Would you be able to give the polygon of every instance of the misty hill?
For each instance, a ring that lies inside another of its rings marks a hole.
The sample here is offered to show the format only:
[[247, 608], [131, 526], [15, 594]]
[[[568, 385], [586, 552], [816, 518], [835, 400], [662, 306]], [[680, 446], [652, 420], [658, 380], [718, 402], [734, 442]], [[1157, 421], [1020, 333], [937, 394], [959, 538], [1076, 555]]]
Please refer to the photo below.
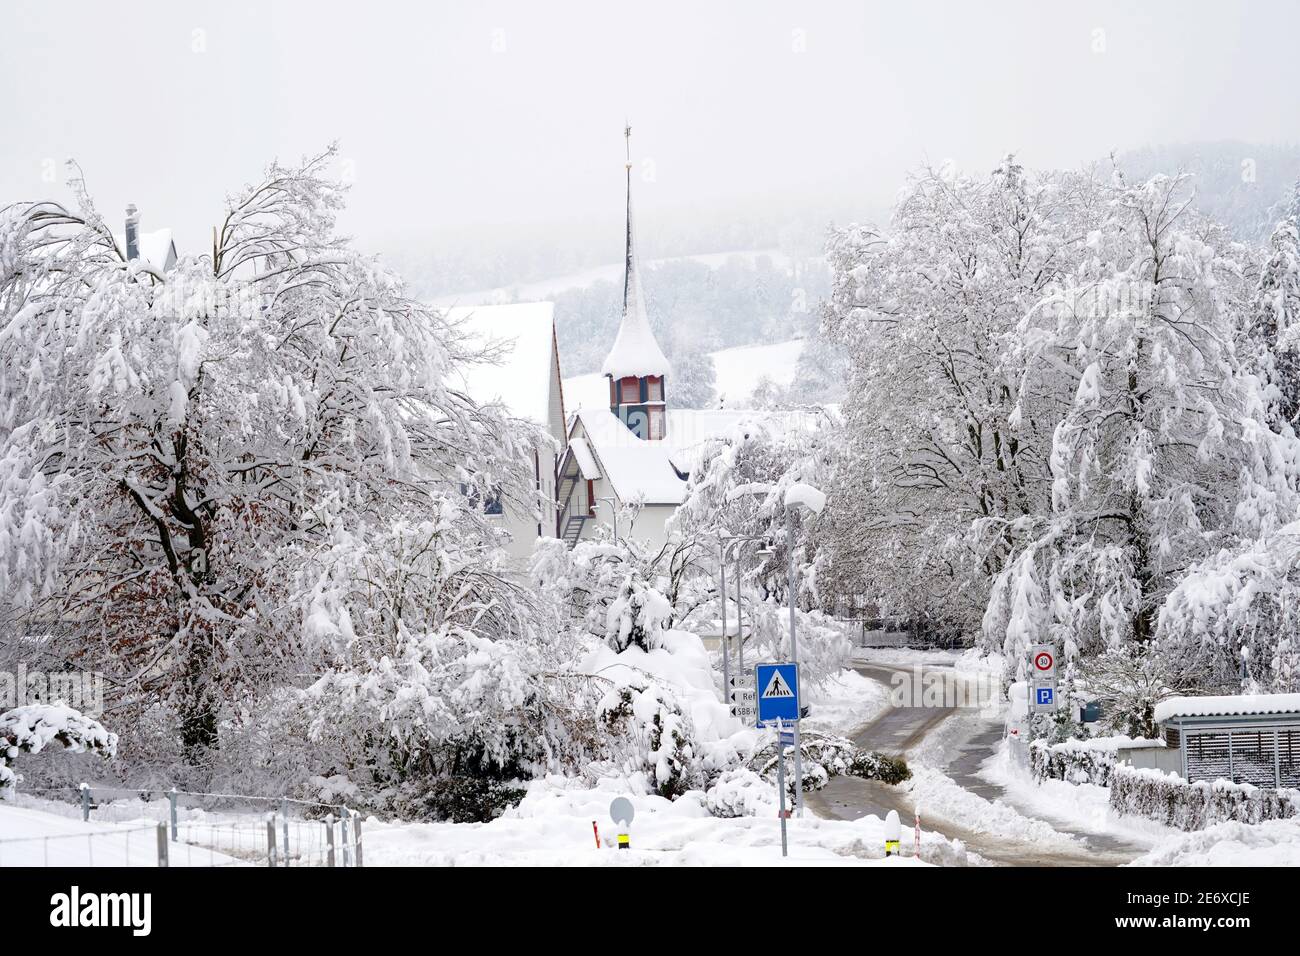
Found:
[[1290, 194], [1300, 175], [1300, 145], [1267, 145], [1234, 141], [1207, 142], [1153, 146], [1120, 154], [1115, 158], [1119, 166], [1130, 179], [1145, 179], [1160, 173], [1172, 174], [1182, 170], [1195, 175], [1196, 206], [1205, 214], [1227, 225], [1244, 241], [1261, 241], [1266, 239], [1280, 215], [1280, 205]]

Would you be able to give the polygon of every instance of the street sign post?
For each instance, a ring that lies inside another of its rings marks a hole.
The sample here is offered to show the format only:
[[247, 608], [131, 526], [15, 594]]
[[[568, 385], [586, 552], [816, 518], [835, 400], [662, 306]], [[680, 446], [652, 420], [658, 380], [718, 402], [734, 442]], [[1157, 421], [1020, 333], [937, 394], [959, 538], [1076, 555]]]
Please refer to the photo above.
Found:
[[757, 718], [759, 726], [775, 726], [777, 733], [777, 760], [783, 857], [787, 855], [785, 792], [785, 747], [793, 745], [795, 749], [795, 768], [797, 793], [801, 792], [801, 767], [799, 737], [799, 719], [800, 715], [798, 665], [794, 663], [768, 663], [755, 666], [755, 689], [757, 693]]
[[798, 720], [800, 715], [798, 681], [798, 665], [793, 663], [769, 663], [755, 665], [758, 715], [759, 722], [765, 724], [778, 720], [792, 723]]
[[1043, 644], [1030, 646], [1029, 652], [1030, 672], [1033, 679], [1042, 680], [1054, 680], [1056, 676], [1056, 650], [1053, 645]]
[[743, 724], [755, 725], [757, 721], [757, 693], [754, 687], [752, 674], [742, 673], [729, 678], [730, 686], [728, 696], [731, 714], [739, 718]]
[[1028, 651], [1028, 676], [1029, 680], [1028, 695], [1029, 712], [1033, 714], [1042, 714], [1056, 712], [1058, 700], [1056, 677], [1056, 649], [1054, 645], [1046, 644], [1031, 645]]

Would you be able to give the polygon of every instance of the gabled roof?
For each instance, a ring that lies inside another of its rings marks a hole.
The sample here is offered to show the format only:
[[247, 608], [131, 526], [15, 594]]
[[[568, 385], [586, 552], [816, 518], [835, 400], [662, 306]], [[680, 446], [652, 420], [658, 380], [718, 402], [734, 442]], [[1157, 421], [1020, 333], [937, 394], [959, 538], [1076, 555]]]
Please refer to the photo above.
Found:
[[619, 418], [607, 409], [584, 409], [577, 413], [570, 431], [570, 447], [581, 435], [574, 434], [580, 426], [586, 437], [597, 466], [610, 483], [616, 495], [624, 502], [640, 500], [647, 504], [680, 504], [684, 499], [685, 483], [673, 466], [670, 456], [670, 448], [665, 442], [644, 440], [635, 435]]
[[[159, 272], [165, 271], [173, 266], [177, 258], [172, 231], [169, 227], [149, 232], [138, 233], [139, 258]], [[125, 256], [126, 244], [125, 235], [121, 233], [114, 233], [114, 240]]]
[[458, 306], [447, 310], [449, 321], [458, 326], [479, 346], [496, 346], [500, 352], [500, 363], [482, 362], [462, 367], [456, 371], [462, 388], [478, 403], [501, 403], [512, 415], [549, 429], [553, 388], [560, 387], [556, 378], [553, 304], [549, 302], [485, 306]]

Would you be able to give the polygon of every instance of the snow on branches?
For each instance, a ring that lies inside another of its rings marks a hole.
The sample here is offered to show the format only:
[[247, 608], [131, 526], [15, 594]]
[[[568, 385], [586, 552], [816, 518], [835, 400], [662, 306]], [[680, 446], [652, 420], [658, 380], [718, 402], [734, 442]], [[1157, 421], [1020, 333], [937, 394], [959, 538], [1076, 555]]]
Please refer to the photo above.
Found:
[[[271, 164], [262, 180], [234, 194], [215, 229], [212, 249], [184, 256], [166, 274], [125, 256], [76, 180], [77, 209], [46, 202], [13, 205], [0, 215], [0, 600], [32, 618], [74, 623], [76, 636], [60, 650], [66, 658], [106, 672], [129, 707], [163, 706], [175, 714], [186, 757], [197, 765], [216, 742], [224, 703], [256, 696], [301, 672], [300, 650], [318, 622], [284, 613], [303, 606], [299, 568], [339, 549], [343, 529], [357, 542], [422, 518], [453, 497], [496, 494], [530, 508], [534, 503], [531, 449], [541, 437], [493, 406], [479, 406], [447, 385], [449, 369], [474, 357], [440, 314], [404, 296], [401, 281], [345, 245], [332, 231], [343, 191], [328, 175], [333, 149], [293, 167]], [[469, 537], [489, 543], [497, 532], [474, 508], [458, 508], [454, 519]]]
[[99, 722], [63, 704], [29, 704], [0, 713], [0, 798], [12, 789], [17, 779], [10, 765], [20, 753], [38, 753], [57, 742], [72, 753], [95, 752], [107, 758], [115, 756], [118, 740], [117, 735], [107, 731]]

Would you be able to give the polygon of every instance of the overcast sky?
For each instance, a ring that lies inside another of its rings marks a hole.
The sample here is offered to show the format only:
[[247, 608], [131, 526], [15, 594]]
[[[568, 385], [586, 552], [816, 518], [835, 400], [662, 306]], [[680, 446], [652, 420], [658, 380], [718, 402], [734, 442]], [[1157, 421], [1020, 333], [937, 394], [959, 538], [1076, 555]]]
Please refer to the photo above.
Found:
[[77, 157], [101, 210], [115, 220], [128, 200], [142, 207], [145, 228], [171, 224], [182, 247], [201, 245], [227, 191], [255, 178], [268, 158], [292, 159], [338, 139], [354, 183], [346, 225], [363, 247], [382, 251], [463, 234], [487, 245], [493, 236], [612, 224], [614, 249], [621, 206], [624, 117], [630, 118], [637, 169], [640, 219], [681, 224], [703, 210], [808, 203], [843, 210], [841, 220], [887, 205], [908, 169], [927, 159], [984, 171], [1009, 149], [1033, 166], [1069, 165], [1142, 145], [1213, 138], [1275, 143], [1300, 141], [1299, 3], [1136, 3], [684, 2], [523, 2], [343, 3], [7, 2], [0, 9], [0, 201], [65, 195], [61, 160]]

